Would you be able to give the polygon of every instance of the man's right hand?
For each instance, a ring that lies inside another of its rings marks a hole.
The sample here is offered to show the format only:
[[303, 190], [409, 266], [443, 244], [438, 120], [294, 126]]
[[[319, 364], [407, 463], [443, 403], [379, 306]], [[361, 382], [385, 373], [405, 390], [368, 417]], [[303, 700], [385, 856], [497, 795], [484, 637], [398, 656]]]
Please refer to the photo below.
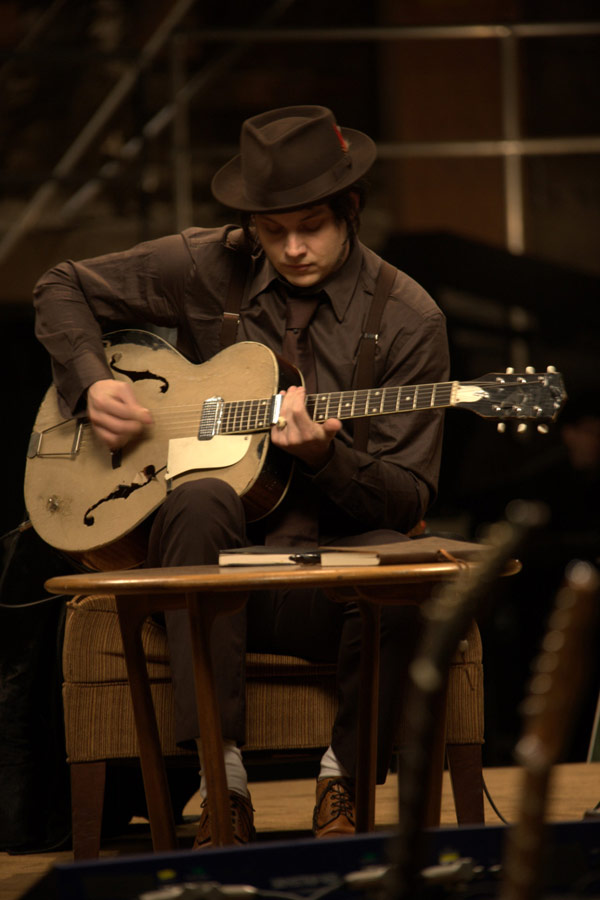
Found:
[[111, 450], [116, 450], [141, 433], [146, 425], [152, 424], [153, 420], [149, 411], [138, 403], [131, 385], [127, 383], [110, 379], [96, 381], [87, 390], [87, 414], [96, 434]]

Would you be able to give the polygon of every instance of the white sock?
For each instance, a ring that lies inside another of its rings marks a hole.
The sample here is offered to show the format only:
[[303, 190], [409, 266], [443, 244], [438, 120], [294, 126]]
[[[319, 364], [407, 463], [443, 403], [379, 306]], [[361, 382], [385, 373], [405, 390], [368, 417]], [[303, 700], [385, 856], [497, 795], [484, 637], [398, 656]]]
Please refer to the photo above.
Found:
[[[235, 742], [231, 740], [223, 740], [224, 752], [224, 758], [227, 786], [230, 791], [234, 791], [246, 797], [249, 797], [247, 774], [243, 764], [241, 752]], [[203, 800], [206, 798], [206, 787], [205, 780], [202, 776], [202, 750], [200, 738], [196, 740], [201, 767], [200, 774], [200, 794]]]
[[318, 779], [333, 778], [337, 778], [341, 777], [348, 778], [348, 774], [337, 758], [331, 746], [330, 745], [321, 759]]

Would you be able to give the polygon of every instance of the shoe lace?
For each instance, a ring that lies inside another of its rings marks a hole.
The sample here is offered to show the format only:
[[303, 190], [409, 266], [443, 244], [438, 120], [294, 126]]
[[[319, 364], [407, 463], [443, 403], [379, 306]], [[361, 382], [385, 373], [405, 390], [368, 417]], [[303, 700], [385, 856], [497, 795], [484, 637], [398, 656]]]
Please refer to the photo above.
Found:
[[241, 796], [234, 793], [230, 794], [231, 813], [234, 830], [236, 829], [237, 819], [244, 820], [246, 825], [251, 827], [252, 823], [251, 818], [251, 807]]
[[330, 804], [332, 813], [334, 813], [334, 817], [345, 816], [351, 820], [354, 818], [354, 805], [353, 800], [348, 790], [339, 782], [334, 782], [329, 788], [327, 792], [331, 794]]
[[[234, 792], [230, 792], [229, 796], [231, 817], [234, 834], [240, 831], [242, 827], [250, 833], [253, 831], [253, 821], [252, 817], [253, 809], [251, 805], [245, 802], [244, 798]], [[210, 819], [206, 797], [201, 804], [201, 810], [206, 813], [206, 821], [207, 827]]]

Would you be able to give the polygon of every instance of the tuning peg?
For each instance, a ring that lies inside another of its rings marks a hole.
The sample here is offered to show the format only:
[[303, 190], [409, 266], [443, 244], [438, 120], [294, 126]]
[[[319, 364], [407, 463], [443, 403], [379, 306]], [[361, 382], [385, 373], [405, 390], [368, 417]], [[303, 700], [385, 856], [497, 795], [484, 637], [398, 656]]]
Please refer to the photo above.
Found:
[[506, 370], [506, 374], [514, 374], [514, 368], [512, 367], [507, 367]]
[[537, 431], [542, 434], [547, 434], [549, 433], [549, 429], [548, 425], [544, 424], [538, 424], [537, 427]]
[[517, 428], [518, 433], [523, 433], [527, 431], [527, 427], [528, 427], [526, 423], [520, 423]]
[[534, 374], [535, 372], [535, 368], [532, 366], [527, 366], [525, 370], [527, 374]]
[[556, 373], [557, 370], [556, 370], [555, 366], [551, 365], [548, 365], [546, 371], [549, 373]]
[[498, 422], [497, 427], [497, 431], [500, 433], [504, 433], [506, 430], [506, 423], [504, 422]]

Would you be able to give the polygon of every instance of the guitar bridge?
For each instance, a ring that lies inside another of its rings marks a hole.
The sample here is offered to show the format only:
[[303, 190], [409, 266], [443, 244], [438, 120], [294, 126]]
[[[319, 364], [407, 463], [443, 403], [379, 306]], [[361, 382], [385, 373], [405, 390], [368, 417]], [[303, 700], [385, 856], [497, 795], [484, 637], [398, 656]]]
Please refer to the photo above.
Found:
[[27, 457], [31, 459], [36, 457], [41, 458], [75, 458], [79, 452], [84, 425], [88, 419], [70, 419], [47, 428], [40, 432], [33, 431], [30, 436], [27, 452]]
[[219, 433], [222, 419], [224, 402], [222, 397], [212, 397], [206, 399], [203, 405], [200, 420], [198, 432], [198, 440], [209, 440]]

